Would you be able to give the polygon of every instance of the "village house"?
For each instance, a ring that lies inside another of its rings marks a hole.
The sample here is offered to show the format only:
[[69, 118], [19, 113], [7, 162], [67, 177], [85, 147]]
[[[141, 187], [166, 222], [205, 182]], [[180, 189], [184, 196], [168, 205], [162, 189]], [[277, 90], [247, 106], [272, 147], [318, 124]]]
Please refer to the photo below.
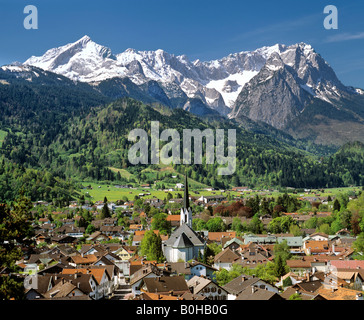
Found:
[[170, 262], [168, 263], [167, 264], [167, 268], [169, 272], [170, 270], [171, 276], [177, 275], [182, 276], [187, 280], [189, 280], [191, 277], [192, 279], [190, 263], [186, 262]]
[[222, 195], [218, 195], [204, 196], [202, 195], [201, 197], [197, 199], [199, 201], [206, 204], [209, 203], [219, 203], [226, 200], [226, 197]]
[[141, 294], [133, 298], [133, 300], [144, 300], [163, 301], [168, 301], [187, 300], [181, 296], [182, 297], [172, 295], [171, 293], [167, 295], [166, 294], [162, 294], [147, 292], [142, 292]]
[[77, 242], [77, 238], [74, 237], [69, 235], [59, 234], [58, 235], [54, 235], [50, 237], [51, 244], [55, 245], [64, 244], [73, 244]]
[[93, 291], [93, 296], [91, 297], [97, 300], [109, 296], [113, 290], [113, 281], [110, 277], [105, 268], [99, 268], [90, 267], [86, 268], [78, 268], [72, 269], [66, 268], [62, 270], [62, 275], [72, 275], [76, 278], [78, 274], [91, 274], [96, 281], [96, 286]]
[[320, 255], [329, 253], [330, 251], [329, 245], [327, 240], [307, 240], [303, 242], [303, 249], [306, 255]]
[[163, 273], [159, 268], [152, 264], [147, 264], [149, 265], [143, 265], [138, 271], [134, 272], [135, 273], [130, 272], [131, 277], [130, 278], [130, 285], [132, 290], [132, 294], [135, 296], [141, 294], [141, 289], [143, 284], [144, 284], [143, 280], [146, 278], [153, 278], [158, 277], [163, 275]]
[[[34, 296], [34, 292], [28, 291], [27, 294], [27, 299], [49, 299], [69, 297], [72, 298], [93, 299], [97, 296], [96, 292], [97, 288], [97, 284], [96, 280], [92, 274], [61, 274], [61, 271], [53, 274], [38, 275], [35, 285], [37, 289], [38, 296]], [[73, 285], [73, 286], [64, 287], [64, 283], [69, 283]], [[78, 290], [74, 291], [75, 287]]]
[[44, 293], [43, 297], [46, 299], [53, 299], [69, 297], [79, 297], [87, 295], [76, 286], [70, 282], [67, 281], [63, 279], [57, 283], [54, 287], [45, 293]]
[[214, 280], [216, 276], [214, 273], [219, 270], [215, 268], [214, 267], [195, 260], [192, 260], [189, 264], [190, 268], [190, 272], [192, 277], [195, 276], [199, 276], [206, 277], [206, 278]]
[[77, 238], [82, 238], [85, 231], [85, 228], [83, 227], [76, 227], [72, 224], [65, 224], [58, 228], [53, 231], [59, 234], [63, 234], [72, 237]]
[[227, 297], [228, 293], [225, 289], [221, 287], [216, 283], [211, 280], [204, 277], [195, 276], [188, 280], [187, 283], [188, 287], [190, 290], [192, 294], [205, 296], [208, 300], [227, 300]]
[[285, 287], [285, 283], [287, 280], [290, 284], [289, 286], [296, 285], [294, 284], [300, 283], [304, 280], [308, 278], [306, 277], [298, 276], [298, 275], [292, 272], [288, 272], [287, 274], [281, 277], [279, 282], [275, 283], [275, 286], [284, 288], [288, 286], [287, 285]]
[[100, 242], [109, 240], [109, 237], [101, 232], [102, 231], [96, 231], [94, 232], [86, 238], [87, 241], [91, 241], [95, 243], [100, 243]]
[[247, 290], [251, 290], [252, 285], [253, 286], [260, 289], [274, 293], [279, 293], [279, 289], [276, 287], [271, 285], [264, 281], [259, 278], [252, 276], [242, 275], [235, 278], [225, 285], [223, 287], [228, 293], [228, 300], [236, 300], [237, 297], [247, 289]]
[[168, 221], [171, 223], [171, 227], [174, 228], [176, 228], [180, 226], [180, 215], [175, 215], [169, 214], [166, 219]]
[[269, 260], [268, 256], [267, 256], [265, 251], [261, 250], [259, 247], [249, 246], [248, 247], [242, 250], [240, 255], [241, 255], [240, 259], [236, 260], [235, 262], [243, 267], [247, 267], [252, 269], [257, 267], [259, 265], [266, 264]]
[[334, 287], [334, 288], [322, 286], [317, 290], [317, 294], [318, 294], [327, 300], [364, 300], [363, 293], [356, 290], [355, 290], [342, 287]]
[[232, 265], [236, 260], [241, 259], [240, 255], [234, 252], [229, 248], [226, 248], [215, 256], [214, 259], [214, 263], [213, 267], [219, 270], [220, 269], [225, 269], [229, 271], [231, 269]]
[[242, 239], [238, 237], [235, 237], [231, 238], [222, 238], [221, 245], [222, 243], [222, 249], [224, 249], [228, 248], [234, 251], [238, 250], [243, 244], [244, 246], [244, 239]]
[[279, 294], [269, 291], [260, 288], [255, 286], [251, 286], [251, 287], [244, 290], [237, 296], [235, 300], [284, 300]]
[[175, 276], [171, 277], [167, 276], [157, 276], [159, 277], [147, 278], [143, 278], [141, 286], [141, 291], [150, 293], [154, 293], [164, 295], [180, 296], [189, 291], [187, 284], [183, 276]]
[[77, 268], [88, 266], [89, 266], [94, 263], [98, 260], [98, 257], [94, 254], [88, 254], [86, 255], [78, 255], [70, 257], [71, 262], [70, 260], [69, 264], [74, 267]]
[[123, 227], [121, 226], [115, 226], [113, 225], [111, 226], [104, 225], [100, 227], [100, 232], [111, 238], [118, 238], [116, 239], [124, 238], [123, 235]]
[[208, 232], [208, 240], [209, 242], [213, 242], [222, 243], [223, 239], [224, 238], [231, 239], [236, 237], [236, 232], [234, 231], [231, 231], [227, 232]]
[[149, 199], [144, 199], [144, 204], [148, 204], [152, 207], [160, 209], [161, 208], [165, 205], [164, 204], [162, 200], [157, 198], [151, 198]]
[[322, 282], [319, 280], [314, 280], [312, 281], [306, 281], [298, 282], [289, 287], [286, 288], [282, 294], [281, 292], [281, 297], [288, 301], [293, 294], [299, 295], [302, 300], [327, 300], [319, 294], [319, 290], [322, 286]]

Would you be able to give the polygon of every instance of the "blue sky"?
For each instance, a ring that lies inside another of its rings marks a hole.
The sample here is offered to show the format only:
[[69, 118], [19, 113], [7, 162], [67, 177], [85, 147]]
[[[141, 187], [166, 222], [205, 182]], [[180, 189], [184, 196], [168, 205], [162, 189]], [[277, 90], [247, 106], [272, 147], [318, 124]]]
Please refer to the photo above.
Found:
[[[129, 48], [140, 50], [155, 50], [159, 48], [176, 55], [185, 54], [191, 59], [209, 60], [220, 58], [230, 53], [254, 49], [278, 43], [289, 44], [304, 42], [311, 44], [329, 63], [335, 70], [339, 78], [344, 84], [364, 88], [364, 1], [354, 0], [311, 0], [305, 1], [289, 0], [263, 1], [228, 0], [222, 1], [208, 0], [147, 0], [106, 0], [102, 1], [66, 0], [0, 0], [0, 29], [1, 36], [0, 65], [18, 61], [22, 62], [32, 55], [42, 55], [47, 49], [60, 46], [77, 40], [87, 33], [97, 43], [110, 47], [113, 53], [119, 53]], [[322, 11], [326, 5], [335, 5], [338, 10], [338, 30], [326, 30], [322, 24], [326, 16]], [[38, 30], [26, 30], [22, 24], [26, 16], [23, 12], [25, 5], [35, 5], [38, 10]]]

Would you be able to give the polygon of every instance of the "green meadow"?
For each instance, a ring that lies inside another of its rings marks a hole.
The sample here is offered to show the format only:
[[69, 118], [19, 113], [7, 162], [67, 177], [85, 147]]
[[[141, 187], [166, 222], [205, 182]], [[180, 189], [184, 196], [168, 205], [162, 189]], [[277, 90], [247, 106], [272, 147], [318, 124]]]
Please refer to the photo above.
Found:
[[[120, 200], [126, 197], [130, 200], [134, 200], [135, 196], [143, 196], [145, 198], [152, 198], [154, 197], [162, 200], [167, 197], [168, 191], [172, 194], [174, 198], [178, 197], [178, 193], [183, 196], [183, 189], [176, 189], [174, 185], [169, 187], [173, 187], [175, 191], [170, 191], [158, 190], [152, 184], [151, 188], [143, 188], [136, 186], [133, 188], [119, 188], [114, 185], [90, 182], [82, 182], [83, 187], [90, 186], [91, 188], [81, 190], [81, 194], [85, 195], [85, 197], [93, 202], [98, 201], [103, 201], [105, 196], [106, 196], [109, 201], [113, 201]], [[243, 192], [235, 192], [228, 190], [222, 192], [218, 190], [213, 191], [203, 190], [206, 186], [194, 184], [189, 178], [189, 187], [190, 195], [198, 197], [203, 196], [218, 195], [222, 194], [226, 196], [229, 194], [234, 197], [237, 196], [241, 196], [244, 198], [252, 197], [256, 195], [275, 198], [282, 194], [283, 192], [262, 190], [255, 190]], [[299, 197], [303, 196], [308, 197], [320, 196], [321, 197], [330, 196], [335, 196], [341, 193], [357, 192], [362, 188], [358, 187], [349, 187], [345, 188], [313, 189], [308, 192], [298, 192], [294, 193], [291, 191], [286, 192], [293, 196]], [[181, 181], [176, 179], [176, 183]]]

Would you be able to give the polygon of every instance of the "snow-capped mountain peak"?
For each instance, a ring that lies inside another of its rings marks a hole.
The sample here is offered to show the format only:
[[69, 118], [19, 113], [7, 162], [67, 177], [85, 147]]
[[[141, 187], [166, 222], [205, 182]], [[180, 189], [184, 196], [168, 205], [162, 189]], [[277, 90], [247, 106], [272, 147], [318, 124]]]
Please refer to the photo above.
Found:
[[253, 51], [244, 51], [230, 54], [220, 59], [208, 61], [190, 61], [186, 55], [177, 56], [160, 49], [153, 51], [140, 51], [130, 48], [121, 53], [113, 55], [110, 49], [94, 42], [86, 35], [75, 42], [56, 48], [50, 49], [42, 56], [29, 58], [24, 64], [34, 66], [63, 75], [73, 80], [88, 82], [98, 82], [115, 77], [128, 78], [136, 85], [142, 85], [152, 80], [158, 82], [167, 91], [178, 86], [187, 97], [201, 99], [203, 103], [225, 115], [233, 108], [238, 96], [246, 84], [250, 82], [264, 67], [272, 71], [287, 66], [294, 70], [299, 85], [314, 96], [326, 100], [331, 99], [330, 95], [335, 87], [336, 93], [346, 89], [337, 78], [334, 72], [324, 59], [319, 56], [310, 45], [303, 42], [289, 46], [281, 44], [277, 44], [260, 48]]
[[87, 74], [92, 73], [94, 68], [98, 69], [108, 63], [108, 60], [116, 60], [115, 56], [113, 56], [111, 50], [92, 41], [89, 36], [86, 35], [76, 42], [48, 50], [44, 55], [39, 57], [33, 56], [24, 62], [25, 65], [31, 65], [50, 71], [61, 74], [74, 80], [87, 81]]

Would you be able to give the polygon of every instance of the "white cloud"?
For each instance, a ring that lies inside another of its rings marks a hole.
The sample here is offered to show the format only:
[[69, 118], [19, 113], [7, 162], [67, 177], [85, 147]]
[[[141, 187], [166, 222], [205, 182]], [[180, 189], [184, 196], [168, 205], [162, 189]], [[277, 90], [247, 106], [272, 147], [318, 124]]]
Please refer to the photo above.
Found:
[[364, 32], [359, 32], [361, 33], [352, 34], [354, 33], [342, 33], [327, 37], [325, 42], [331, 43], [334, 42], [338, 42], [352, 40], [364, 39]]

